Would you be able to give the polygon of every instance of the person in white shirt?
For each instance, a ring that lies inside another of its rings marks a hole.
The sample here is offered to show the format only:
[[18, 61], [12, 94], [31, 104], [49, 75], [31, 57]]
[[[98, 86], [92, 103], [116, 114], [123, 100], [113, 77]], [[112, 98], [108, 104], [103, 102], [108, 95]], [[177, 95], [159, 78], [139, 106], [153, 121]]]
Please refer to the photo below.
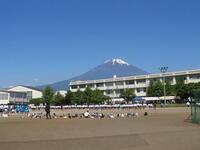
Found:
[[90, 116], [89, 110], [88, 112], [87, 110], [84, 114], [85, 119], [86, 118], [89, 118]]
[[188, 102], [186, 103], [187, 107], [190, 107], [190, 102]]

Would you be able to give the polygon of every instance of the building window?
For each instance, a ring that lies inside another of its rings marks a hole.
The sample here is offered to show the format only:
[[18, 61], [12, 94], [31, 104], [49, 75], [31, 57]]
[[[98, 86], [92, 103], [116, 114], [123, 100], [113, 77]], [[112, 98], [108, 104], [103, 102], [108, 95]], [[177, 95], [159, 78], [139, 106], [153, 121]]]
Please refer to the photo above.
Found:
[[138, 83], [136, 84], [146, 84], [146, 80], [144, 79], [140, 80], [135, 81]]
[[108, 95], [113, 94], [113, 91], [111, 90], [107, 90], [106, 93]]
[[109, 82], [104, 84], [106, 85], [104, 86], [109, 87], [113, 87], [113, 82]]
[[87, 86], [85, 84], [81, 84], [80, 86], [79, 84], [79, 88], [83, 89], [84, 88]]
[[200, 74], [192, 74], [194, 75], [189, 75], [190, 79], [200, 79]]
[[87, 87], [92, 88], [94, 88], [94, 84], [88, 84]]
[[141, 91], [141, 89], [139, 87], [137, 90], [137, 93], [140, 93]]
[[121, 94], [120, 91], [121, 90], [115, 90], [116, 95], [117, 94]]
[[117, 87], [118, 86], [123, 86], [124, 85], [123, 81], [119, 81], [115, 83]]
[[141, 93], [146, 92], [146, 88], [137, 88], [136, 91], [137, 89], [137, 93]]
[[79, 87], [76, 85], [72, 85], [71, 88], [73, 89], [77, 89]]
[[103, 87], [104, 85], [104, 83], [98, 83], [97, 82], [96, 87]]
[[10, 97], [13, 98], [17, 98], [22, 99], [27, 97], [27, 94], [25, 93], [10, 93]]
[[127, 82], [126, 80], [126, 85], [134, 85], [135, 81], [133, 80], [128, 80]]

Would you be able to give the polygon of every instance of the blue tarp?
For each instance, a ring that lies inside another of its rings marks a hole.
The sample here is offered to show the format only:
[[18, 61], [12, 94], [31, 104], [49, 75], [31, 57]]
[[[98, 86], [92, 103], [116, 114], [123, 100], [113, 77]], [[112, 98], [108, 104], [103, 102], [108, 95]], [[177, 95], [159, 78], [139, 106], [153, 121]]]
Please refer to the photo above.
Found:
[[24, 104], [20, 104], [22, 105], [16, 105], [16, 112], [19, 113], [24, 113], [29, 112], [29, 109], [28, 105]]
[[136, 101], [144, 101], [146, 100], [142, 98], [144, 97], [136, 97], [131, 100]]

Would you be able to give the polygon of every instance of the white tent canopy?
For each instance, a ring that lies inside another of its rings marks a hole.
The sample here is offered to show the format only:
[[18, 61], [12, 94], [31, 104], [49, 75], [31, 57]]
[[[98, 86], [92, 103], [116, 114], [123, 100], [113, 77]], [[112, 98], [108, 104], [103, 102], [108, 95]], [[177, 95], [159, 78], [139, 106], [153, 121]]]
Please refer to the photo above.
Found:
[[[157, 101], [164, 100], [164, 97], [144, 97], [142, 98], [146, 100], [144, 101]], [[166, 100], [174, 100], [177, 98], [174, 96], [166, 96], [166, 98], [165, 96]]]

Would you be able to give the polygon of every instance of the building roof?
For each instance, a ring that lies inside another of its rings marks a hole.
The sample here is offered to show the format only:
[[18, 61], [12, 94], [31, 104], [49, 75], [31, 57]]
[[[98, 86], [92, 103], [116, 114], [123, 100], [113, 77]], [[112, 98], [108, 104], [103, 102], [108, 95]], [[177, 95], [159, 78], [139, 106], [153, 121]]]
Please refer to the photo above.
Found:
[[0, 90], [0, 92], [9, 93], [20, 93], [27, 94], [27, 92], [12, 91], [2, 90]]
[[7, 90], [20, 86], [34, 90], [42, 92], [43, 91], [39, 89], [31, 86], [19, 85], [17, 86], [15, 86], [7, 89]]

